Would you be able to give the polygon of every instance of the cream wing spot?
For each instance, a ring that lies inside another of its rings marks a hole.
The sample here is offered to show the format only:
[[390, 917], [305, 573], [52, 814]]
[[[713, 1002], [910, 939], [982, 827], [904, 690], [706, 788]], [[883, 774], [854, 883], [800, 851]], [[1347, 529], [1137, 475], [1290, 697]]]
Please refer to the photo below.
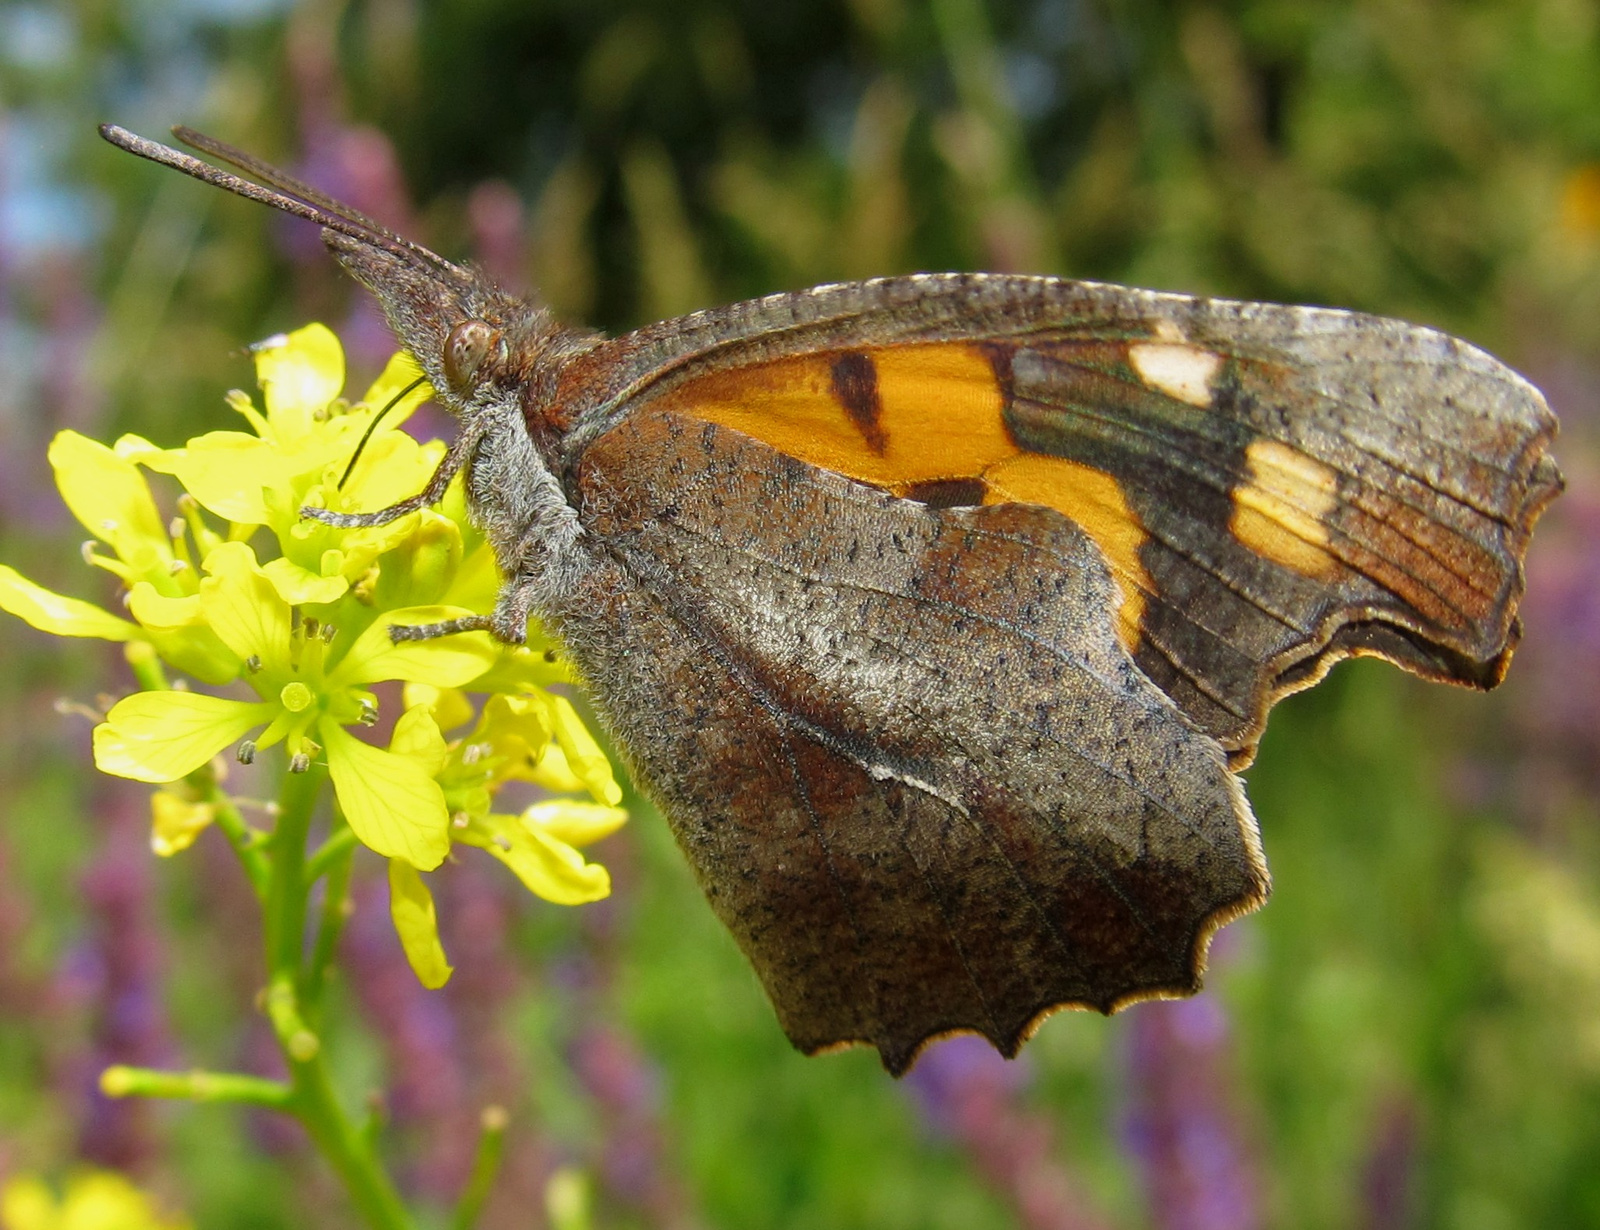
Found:
[[1221, 355], [1180, 342], [1161, 341], [1134, 343], [1128, 350], [1129, 361], [1135, 372], [1145, 384], [1185, 403], [1204, 408], [1212, 405], [1213, 395], [1212, 387], [1225, 362]]

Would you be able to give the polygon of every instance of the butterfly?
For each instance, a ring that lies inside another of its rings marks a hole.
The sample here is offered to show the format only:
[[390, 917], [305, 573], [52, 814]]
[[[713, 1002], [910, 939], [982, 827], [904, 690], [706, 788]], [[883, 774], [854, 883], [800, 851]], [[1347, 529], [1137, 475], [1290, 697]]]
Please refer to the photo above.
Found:
[[1214, 931], [1264, 902], [1270, 885], [1257, 828], [1237, 774], [1252, 758], [1271, 705], [1351, 655], [1380, 656], [1424, 677], [1486, 689], [1501, 681], [1518, 638], [1523, 558], [1535, 520], [1563, 485], [1547, 449], [1557, 423], [1535, 387], [1480, 349], [1430, 329], [1354, 312], [1207, 299], [1050, 277], [940, 273], [827, 285], [692, 314], [612, 338], [579, 330], [240, 150], [180, 127], [176, 136], [261, 184], [109, 125], [101, 133], [121, 148], [318, 224], [333, 256], [373, 294], [460, 428], [427, 488], [393, 507], [356, 515], [304, 510], [333, 525], [379, 525], [439, 499], [457, 472], [505, 577], [493, 613], [402, 632], [425, 637], [478, 628], [519, 644], [533, 615], [562, 637], [624, 762], [667, 819], [711, 906], [753, 965], [790, 1040], [805, 1053], [865, 1042], [899, 1075], [932, 1037], [971, 1030], [1010, 1057], [1049, 1012], [1196, 992]]

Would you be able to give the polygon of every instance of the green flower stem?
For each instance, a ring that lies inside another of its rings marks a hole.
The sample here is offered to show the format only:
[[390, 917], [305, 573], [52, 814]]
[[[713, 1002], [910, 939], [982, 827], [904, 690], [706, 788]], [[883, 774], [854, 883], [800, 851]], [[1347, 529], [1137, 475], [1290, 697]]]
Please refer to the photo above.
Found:
[[368, 1105], [359, 1125], [358, 1134], [363, 1146], [375, 1153], [378, 1148], [382, 1133], [388, 1125], [387, 1105], [380, 1095], [374, 1094], [369, 1100]]
[[321, 990], [322, 976], [309, 974], [304, 961], [308, 898], [306, 841], [326, 769], [314, 766], [306, 772], [285, 774], [277, 826], [268, 848], [270, 874], [265, 908], [267, 957], [270, 973], [265, 1008], [290, 1072], [292, 1096], [288, 1109], [298, 1118], [322, 1154], [340, 1175], [352, 1201], [369, 1225], [379, 1230], [411, 1230], [413, 1222], [373, 1149], [360, 1135], [335, 1094], [320, 1038], [307, 1022], [316, 1018], [320, 1004], [307, 993]]
[[314, 765], [305, 772], [284, 774], [276, 827], [268, 848], [270, 868], [266, 909], [266, 936], [268, 967], [273, 981], [288, 973], [298, 988], [304, 952], [307, 888], [304, 874], [306, 842], [312, 816], [326, 772], [322, 767]]
[[181, 1099], [198, 1102], [240, 1102], [286, 1110], [290, 1109], [294, 1091], [287, 1083], [243, 1074], [194, 1071], [185, 1073], [161, 1071], [115, 1064], [101, 1073], [100, 1088], [109, 1097], [152, 1097]]
[[336, 1096], [318, 1036], [309, 1029], [301, 1013], [292, 975], [280, 975], [268, 989], [267, 1010], [290, 1068], [293, 1097], [291, 1108], [323, 1155], [338, 1172], [352, 1200], [369, 1224], [379, 1230], [412, 1230], [413, 1222], [372, 1149], [355, 1127]]
[[471, 1173], [458, 1201], [451, 1223], [451, 1230], [471, 1230], [475, 1226], [490, 1193], [502, 1158], [505, 1134], [508, 1118], [506, 1111], [501, 1106], [489, 1106], [483, 1112], [481, 1118], [481, 1131]]
[[154, 648], [148, 641], [136, 640], [126, 643], [124, 655], [141, 689], [147, 691], [168, 691], [171, 686], [167, 678], [164, 667]]
[[314, 1014], [320, 1005], [326, 971], [334, 962], [339, 935], [349, 911], [348, 892], [354, 847], [357, 843], [351, 830], [345, 828], [328, 841], [306, 862], [304, 873], [307, 888], [325, 873], [324, 893], [315, 940], [305, 976], [304, 1000]]
[[214, 770], [208, 765], [190, 775], [189, 782], [213, 809], [214, 824], [226, 837], [244, 869], [258, 900], [264, 902], [269, 892], [270, 865], [262, 849], [259, 835], [246, 822], [231, 797], [221, 788]]
[[360, 842], [353, 831], [347, 826], [342, 826], [306, 860], [304, 878], [308, 889], [321, 876], [335, 870], [341, 861], [347, 862], [350, 854]]

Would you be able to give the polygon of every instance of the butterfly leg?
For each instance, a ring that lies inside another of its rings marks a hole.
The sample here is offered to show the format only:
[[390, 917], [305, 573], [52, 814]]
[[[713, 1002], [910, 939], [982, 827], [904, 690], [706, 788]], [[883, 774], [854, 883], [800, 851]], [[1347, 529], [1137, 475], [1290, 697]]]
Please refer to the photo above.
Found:
[[304, 506], [299, 510], [302, 517], [340, 528], [364, 528], [386, 525], [410, 513], [437, 503], [442, 499], [451, 481], [481, 442], [483, 431], [462, 431], [451, 445], [424, 489], [416, 495], [381, 510], [362, 513], [349, 513], [311, 506]]
[[433, 639], [444, 636], [473, 631], [493, 631], [493, 616], [475, 615], [435, 623], [412, 625], [391, 625], [389, 629], [391, 640], [395, 643]]
[[534, 587], [514, 580], [503, 586], [493, 614], [468, 616], [431, 624], [409, 625], [390, 625], [391, 640], [395, 642], [423, 640], [472, 631], [488, 631], [498, 640], [509, 645], [523, 645], [526, 640], [526, 628], [532, 604]]

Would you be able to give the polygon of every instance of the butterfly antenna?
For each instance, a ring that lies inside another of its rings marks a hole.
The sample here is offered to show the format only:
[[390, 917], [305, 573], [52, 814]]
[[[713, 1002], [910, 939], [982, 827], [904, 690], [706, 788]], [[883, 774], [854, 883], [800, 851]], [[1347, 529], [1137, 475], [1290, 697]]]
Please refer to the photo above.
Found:
[[188, 146], [228, 164], [271, 187], [323, 210], [332, 215], [344, 218], [438, 266], [454, 269], [452, 264], [425, 247], [400, 235], [369, 215], [335, 198], [239, 148], [184, 125], [179, 125], [172, 128], [173, 136]]
[[342, 489], [352, 473], [364, 450], [382, 419], [411, 392], [427, 381], [426, 375], [418, 377], [393, 396], [374, 416], [361, 436], [351, 457], [337, 485], [337, 489]]
[[420, 259], [440, 270], [460, 276], [460, 269], [424, 247], [396, 235], [363, 214], [243, 153], [188, 129], [175, 129], [182, 139], [196, 138], [195, 146], [275, 185], [267, 188], [223, 170], [183, 152], [142, 137], [114, 124], [101, 124], [98, 132], [109, 142], [133, 154], [239, 196], [265, 204], [406, 258]]

